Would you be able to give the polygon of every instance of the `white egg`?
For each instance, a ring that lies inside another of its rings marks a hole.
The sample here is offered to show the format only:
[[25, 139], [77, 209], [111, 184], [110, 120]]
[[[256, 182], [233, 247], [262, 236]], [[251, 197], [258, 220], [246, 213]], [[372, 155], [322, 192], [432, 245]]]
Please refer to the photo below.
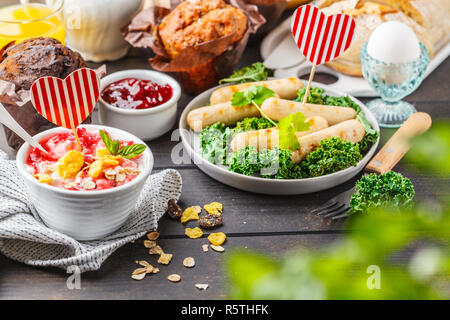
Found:
[[419, 59], [421, 51], [418, 38], [412, 29], [408, 26], [400, 22], [394, 21], [386, 22], [378, 26], [371, 35], [368, 42], [367, 51], [369, 55], [378, 60], [388, 63], [407, 63]]

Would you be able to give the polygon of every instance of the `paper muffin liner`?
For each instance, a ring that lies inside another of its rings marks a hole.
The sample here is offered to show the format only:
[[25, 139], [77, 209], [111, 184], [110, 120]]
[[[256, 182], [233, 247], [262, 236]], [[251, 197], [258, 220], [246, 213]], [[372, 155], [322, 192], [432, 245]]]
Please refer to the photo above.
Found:
[[251, 33], [255, 33], [265, 23], [265, 19], [258, 11], [257, 6], [247, 4], [242, 0], [224, 0], [228, 3], [243, 10], [248, 18], [248, 27], [243, 37], [237, 42], [229, 46], [229, 39], [231, 35], [189, 47], [183, 50], [173, 59], [169, 57], [163, 45], [159, 40], [156, 28], [167, 14], [183, 1], [176, 0], [171, 2], [171, 10], [159, 7], [151, 7], [144, 10], [135, 17], [130, 24], [122, 29], [125, 40], [134, 47], [145, 48], [151, 48], [156, 55], [148, 61], [155, 70], [172, 74], [181, 84], [186, 94], [197, 94], [217, 85], [218, 80], [227, 76], [233, 72], [246, 46]]
[[287, 0], [244, 0], [245, 3], [257, 6], [259, 13], [263, 15], [267, 22], [258, 30], [256, 34], [259, 39], [263, 35], [269, 33], [277, 24], [286, 7]]
[[[31, 101], [30, 90], [18, 89], [17, 91], [14, 83], [8, 81], [0, 80], [0, 102], [16, 121], [32, 136], [52, 128], [56, 127], [56, 125], [50, 122], [37, 112]], [[4, 130], [8, 145], [15, 150], [18, 150], [24, 141], [12, 131], [8, 128], [4, 126]], [[97, 74], [101, 77], [106, 74], [106, 68], [104, 65], [96, 70]], [[90, 115], [83, 123], [88, 124], [92, 123]]]

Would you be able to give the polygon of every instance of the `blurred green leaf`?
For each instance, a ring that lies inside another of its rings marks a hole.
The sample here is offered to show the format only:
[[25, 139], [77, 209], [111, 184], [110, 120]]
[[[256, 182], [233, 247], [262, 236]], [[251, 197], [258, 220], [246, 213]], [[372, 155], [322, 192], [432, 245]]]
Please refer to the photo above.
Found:
[[437, 173], [447, 177], [450, 176], [450, 122], [447, 120], [441, 120], [435, 122], [429, 131], [413, 140], [411, 149], [405, 158], [419, 169], [428, 172]]
[[278, 267], [274, 260], [263, 255], [250, 251], [239, 250], [233, 252], [228, 255], [225, 263], [229, 272], [227, 272], [233, 284], [231, 295], [231, 298], [242, 299], [250, 299], [254, 283], [270, 273], [275, 271]]

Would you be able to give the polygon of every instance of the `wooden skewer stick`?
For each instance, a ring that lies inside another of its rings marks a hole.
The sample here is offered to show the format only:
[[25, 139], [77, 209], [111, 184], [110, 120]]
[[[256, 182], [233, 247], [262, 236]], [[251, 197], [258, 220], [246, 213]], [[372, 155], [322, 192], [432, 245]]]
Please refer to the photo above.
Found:
[[314, 77], [316, 69], [316, 64], [313, 64], [313, 65], [308, 82], [304, 97], [303, 102], [303, 104], [306, 104], [308, 99], [311, 86], [311, 83]]
[[72, 128], [73, 132], [75, 136], [78, 148], [79, 151], [82, 152], [81, 144], [80, 143], [76, 128]]

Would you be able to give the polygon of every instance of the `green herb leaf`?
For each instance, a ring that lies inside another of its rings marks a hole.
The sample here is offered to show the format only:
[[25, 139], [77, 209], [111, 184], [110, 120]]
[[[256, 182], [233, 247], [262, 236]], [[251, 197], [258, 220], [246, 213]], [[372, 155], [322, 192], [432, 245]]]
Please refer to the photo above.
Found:
[[106, 132], [102, 130], [99, 131], [99, 132], [102, 139], [106, 147], [111, 154], [116, 155], [115, 151], [115, 147], [113, 142], [112, 140]]
[[138, 156], [144, 152], [146, 148], [146, 145], [140, 144], [132, 144], [134, 145], [127, 146], [121, 149], [118, 153], [118, 155], [128, 159], [134, 158]]
[[146, 146], [141, 144], [135, 144], [128, 146], [123, 147], [125, 148], [120, 149], [120, 141], [116, 140], [112, 140], [106, 132], [100, 129], [99, 133], [106, 147], [110, 153], [114, 156], [119, 155], [125, 158], [129, 159], [137, 157], [145, 151]]
[[306, 117], [301, 112], [297, 112], [299, 113], [292, 114], [287, 117], [280, 120], [278, 126], [280, 128], [279, 135], [279, 145], [280, 149], [284, 149], [294, 151], [298, 150], [300, 147], [296, 134], [298, 132], [304, 131], [308, 131], [310, 127], [310, 123], [306, 121]]
[[270, 75], [272, 75], [272, 71], [268, 69], [264, 64], [260, 62], [255, 62], [257, 63], [252, 64], [234, 72], [230, 77], [220, 80], [219, 84], [228, 83], [245, 83], [250, 82], [263, 81], [267, 80]]
[[269, 98], [275, 96], [275, 92], [263, 86], [257, 86], [253, 85], [245, 91], [235, 93], [232, 98], [232, 105], [238, 107], [242, 107], [247, 106], [254, 103], [261, 106], [264, 101]]
[[274, 126], [278, 125], [273, 121], [262, 111], [260, 107], [266, 99], [270, 98], [275, 96], [275, 92], [263, 86], [257, 86], [253, 85], [246, 90], [242, 92], [236, 92], [233, 96], [231, 101], [233, 106], [238, 107], [242, 107], [247, 106], [251, 104], [255, 106], [264, 118], [268, 119]]

